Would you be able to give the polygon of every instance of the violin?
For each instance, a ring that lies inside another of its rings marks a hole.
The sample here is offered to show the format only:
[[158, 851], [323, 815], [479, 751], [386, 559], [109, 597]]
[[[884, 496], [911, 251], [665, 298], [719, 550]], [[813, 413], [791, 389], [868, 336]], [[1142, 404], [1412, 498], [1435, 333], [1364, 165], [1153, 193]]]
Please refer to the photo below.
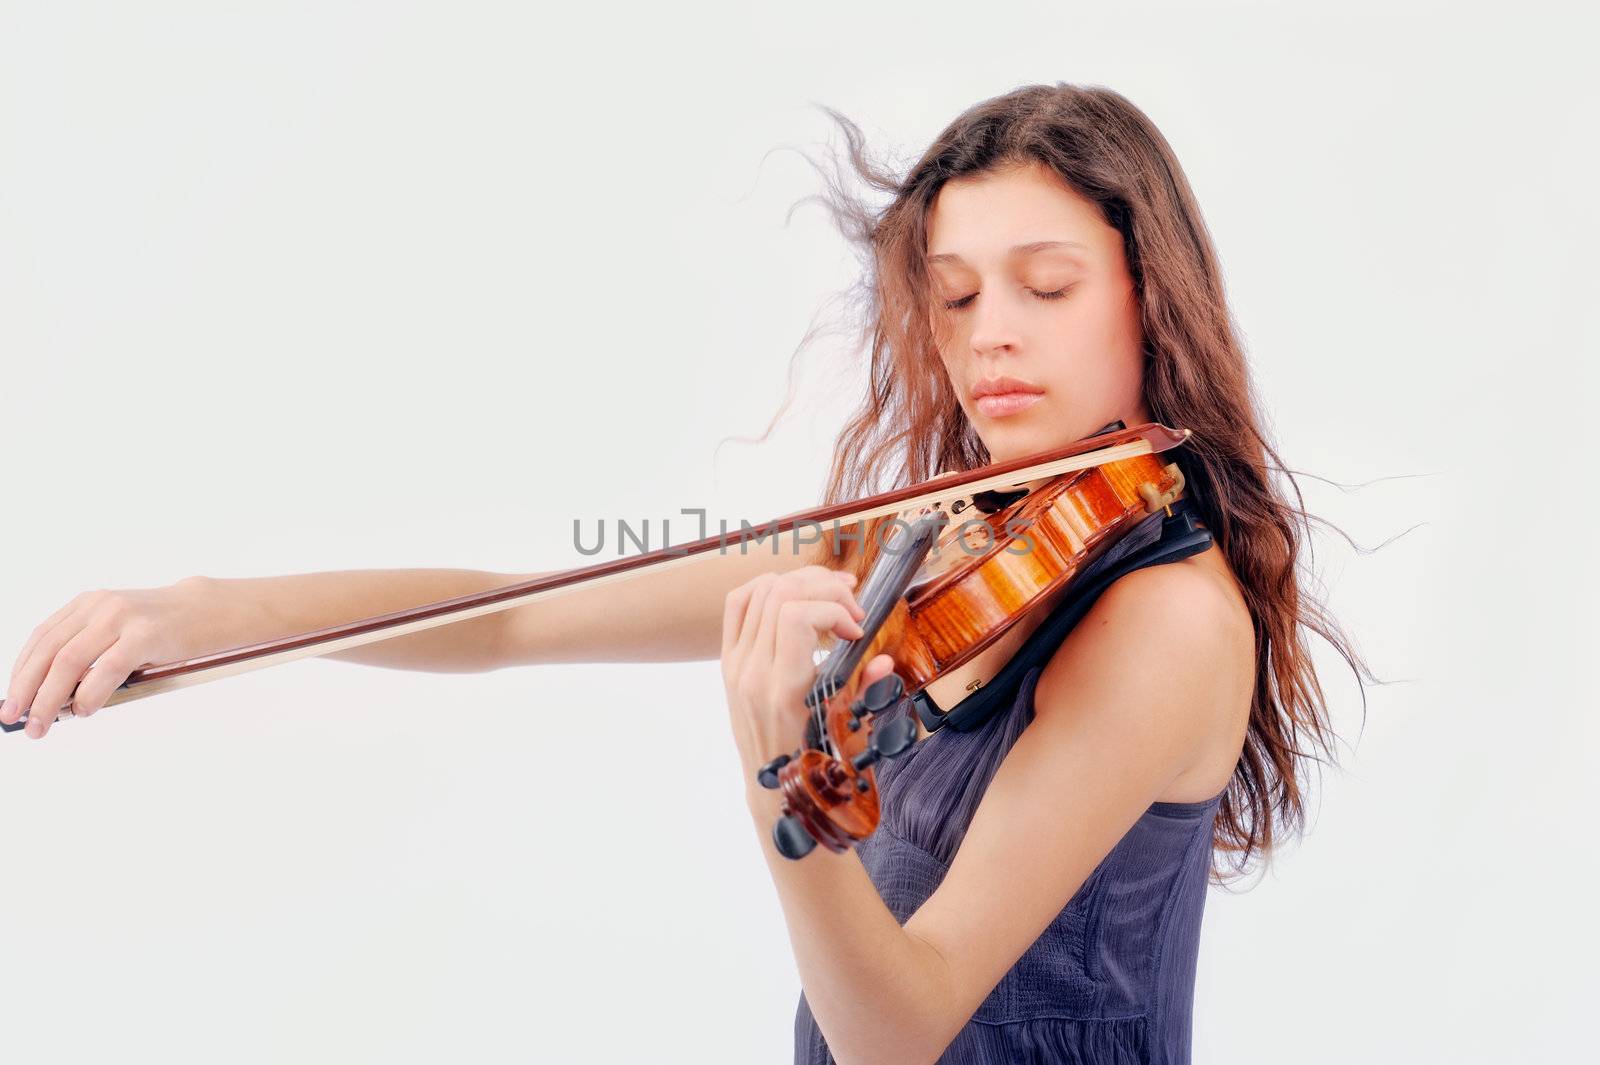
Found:
[[[149, 665], [133, 671], [101, 705], [110, 706], [267, 667], [364, 645], [624, 579], [647, 568], [688, 564], [702, 555], [774, 536], [773, 551], [782, 535], [846, 526], [892, 517], [893, 538], [882, 547], [858, 599], [867, 611], [864, 637], [841, 647], [821, 666], [809, 702], [816, 714], [805, 749], [762, 772], [784, 790], [787, 819], [779, 822], [785, 843], [797, 858], [819, 842], [840, 850], [870, 833], [878, 822], [871, 763], [901, 752], [916, 738], [897, 727], [864, 731], [862, 721], [971, 658], [1140, 518], [1178, 499], [1184, 484], [1179, 466], [1155, 457], [1188, 441], [1192, 431], [1153, 423], [1096, 434], [1062, 448], [938, 477], [861, 499], [830, 504], [680, 545], [540, 576], [515, 584], [172, 663]], [[851, 680], [869, 651], [895, 654], [896, 671], [858, 694]], [[934, 548], [968, 550], [982, 527], [990, 532], [991, 550], [955, 565]], [[12, 733], [25, 728], [26, 716], [0, 729]], [[950, 518], [970, 511], [984, 516], [952, 524]], [[73, 717], [71, 695], [56, 720]]]
[[[1183, 495], [1184, 477], [1177, 463], [1161, 463], [1153, 451], [1027, 482], [1011, 492], [983, 491], [902, 509], [856, 597], [864, 613], [862, 637], [839, 642], [821, 663], [805, 702], [810, 711], [802, 748], [769, 761], [756, 772], [761, 786], [782, 791], [783, 804], [772, 834], [778, 852], [791, 859], [803, 858], [819, 843], [839, 853], [873, 833], [879, 820], [874, 764], [906, 753], [917, 741], [916, 720], [903, 714], [874, 725], [889, 709], [987, 648], [1040, 602], [1070, 585], [1076, 576], [1147, 515], [1170, 508]], [[857, 682], [859, 666], [885, 652], [895, 660], [893, 670], [861, 691]], [[969, 510], [975, 515], [956, 523], [956, 517]]]

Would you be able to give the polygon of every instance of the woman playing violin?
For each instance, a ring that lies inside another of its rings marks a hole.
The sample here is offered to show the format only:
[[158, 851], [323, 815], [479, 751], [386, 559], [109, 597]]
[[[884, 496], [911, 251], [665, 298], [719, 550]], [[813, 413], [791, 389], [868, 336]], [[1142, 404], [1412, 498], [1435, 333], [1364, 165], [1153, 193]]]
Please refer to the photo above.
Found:
[[[887, 472], [904, 484], [1063, 447], [1113, 424], [1163, 423], [1193, 430], [1177, 461], [1212, 547], [1177, 562], [1133, 570], [1116, 579], [1022, 683], [1011, 706], [968, 733], [918, 731], [920, 742], [878, 774], [882, 823], [859, 847], [791, 860], [772, 841], [782, 797], [755, 782], [762, 764], [797, 746], [820, 640], [860, 637], [862, 561], [829, 538], [806, 553], [728, 552], [712, 559], [335, 653], [329, 657], [399, 668], [463, 672], [546, 662], [719, 659], [756, 837], [768, 860], [802, 981], [793, 1049], [796, 1062], [1188, 1062], [1196, 960], [1206, 883], [1245, 869], [1302, 824], [1302, 758], [1330, 744], [1325, 702], [1299, 628], [1304, 624], [1352, 656], [1331, 620], [1297, 585], [1300, 518], [1269, 475], [1282, 465], [1266, 439], [1210, 237], [1173, 150], [1143, 112], [1111, 90], [1064, 85], [1019, 88], [960, 114], [903, 175], [875, 170], [847, 120], [853, 165], [891, 200], [876, 210], [844, 197], [836, 207], [868, 249], [870, 393], [837, 440], [828, 500], [850, 499]], [[0, 721], [29, 712], [28, 736], [47, 735], [60, 705], [91, 716], [134, 669], [514, 583], [535, 575], [452, 570], [346, 571], [236, 580], [191, 577], [165, 588], [85, 593], [42, 622], [15, 660]], [[1060, 600], [1038, 601], [997, 640], [925, 689], [946, 710], [996, 676]], [[888, 674], [895, 662], [883, 654], [865, 664], [863, 684]]]

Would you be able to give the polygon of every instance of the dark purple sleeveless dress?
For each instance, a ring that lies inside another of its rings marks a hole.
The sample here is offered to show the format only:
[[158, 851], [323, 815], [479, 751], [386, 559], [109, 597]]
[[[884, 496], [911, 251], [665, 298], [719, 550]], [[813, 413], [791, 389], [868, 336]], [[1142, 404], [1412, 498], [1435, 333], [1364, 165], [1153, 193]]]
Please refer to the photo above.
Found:
[[[1154, 803], [1114, 847], [1049, 926], [1002, 979], [939, 1059], [940, 1065], [1186, 1065], [1190, 1060], [1191, 1016], [1198, 945], [1219, 795], [1203, 803]], [[1029, 668], [1013, 703], [973, 732], [939, 729], [903, 755], [876, 766], [881, 811], [879, 827], [856, 848], [886, 905], [903, 925], [940, 884], [994, 773], [1033, 715], [1034, 689], [1043, 666]], [[835, 1065], [802, 992], [795, 1020], [795, 1065]], [[903, 698], [892, 714], [913, 712], [911, 701]]]

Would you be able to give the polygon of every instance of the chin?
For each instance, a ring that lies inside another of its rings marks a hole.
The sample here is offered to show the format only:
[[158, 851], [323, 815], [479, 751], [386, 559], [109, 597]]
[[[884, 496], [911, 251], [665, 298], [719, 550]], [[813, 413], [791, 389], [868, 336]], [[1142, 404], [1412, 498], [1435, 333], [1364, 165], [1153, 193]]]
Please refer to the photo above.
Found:
[[989, 453], [991, 464], [1014, 460], [1065, 447], [1076, 442], [1081, 436], [1070, 436], [1071, 416], [1052, 409], [1051, 396], [1044, 401], [1012, 417], [974, 419], [976, 425], [982, 426], [979, 435]]
[[1035, 429], [1030, 431], [1007, 428], [996, 428], [987, 435], [985, 443], [990, 455], [990, 463], [998, 463], [1018, 459], [1063, 446], [1070, 442]]

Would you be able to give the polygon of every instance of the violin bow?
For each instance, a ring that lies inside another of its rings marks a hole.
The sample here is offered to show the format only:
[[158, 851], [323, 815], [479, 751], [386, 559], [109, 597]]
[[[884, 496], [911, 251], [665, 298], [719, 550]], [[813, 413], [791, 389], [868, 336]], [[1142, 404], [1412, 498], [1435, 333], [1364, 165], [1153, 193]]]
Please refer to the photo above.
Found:
[[[962, 496], [997, 490], [1141, 455], [1163, 452], [1186, 443], [1193, 432], [1153, 422], [1093, 436], [1063, 447], [970, 470], [949, 473], [885, 493], [797, 512], [743, 529], [636, 555], [543, 575], [519, 583], [259, 643], [226, 649], [191, 659], [145, 667], [133, 671], [102, 705], [109, 706], [305, 658], [314, 657], [496, 612], [629, 577], [646, 568], [679, 566], [707, 553], [774, 536], [774, 553], [782, 536], [807, 526], [848, 525]], [[25, 728], [27, 714], [11, 725], [0, 723], [0, 731], [13, 732]], [[71, 696], [58, 713], [58, 722], [73, 717]]]

